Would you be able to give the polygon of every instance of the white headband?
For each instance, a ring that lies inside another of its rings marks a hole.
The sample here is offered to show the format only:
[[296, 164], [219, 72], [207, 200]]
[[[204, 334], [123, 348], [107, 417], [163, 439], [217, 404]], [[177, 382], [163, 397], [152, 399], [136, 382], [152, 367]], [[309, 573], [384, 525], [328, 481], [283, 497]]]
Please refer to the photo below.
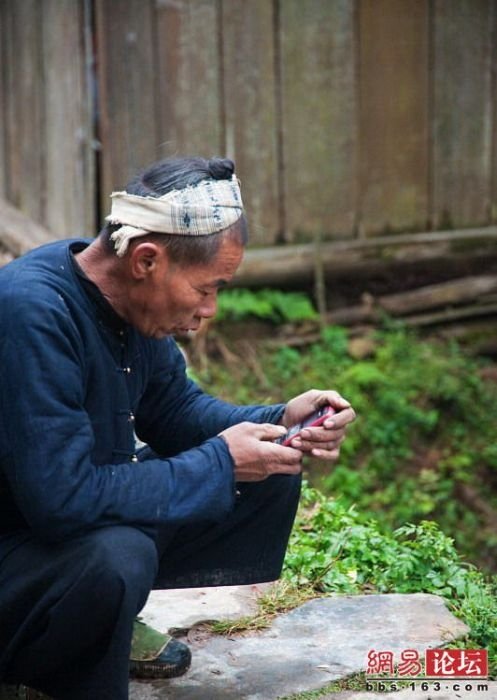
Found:
[[198, 236], [211, 234], [227, 228], [235, 223], [244, 212], [238, 180], [234, 174], [229, 180], [206, 179], [195, 185], [179, 190], [173, 190], [158, 198], [148, 196], [144, 197], [123, 192], [115, 192], [111, 194], [112, 201], [111, 214], [105, 218], [112, 224], [121, 224], [120, 228], [111, 235], [118, 256], [122, 257], [127, 251], [130, 239], [153, 233], [164, 233], [176, 235], [191, 235]]

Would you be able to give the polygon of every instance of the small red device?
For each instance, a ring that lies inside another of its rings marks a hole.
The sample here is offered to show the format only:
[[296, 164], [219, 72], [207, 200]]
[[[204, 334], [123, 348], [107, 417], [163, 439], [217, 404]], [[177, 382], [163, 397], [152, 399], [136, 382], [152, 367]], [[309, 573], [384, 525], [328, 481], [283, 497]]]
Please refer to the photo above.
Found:
[[322, 425], [326, 419], [335, 413], [335, 411], [329, 404], [314, 412], [301, 422], [292, 426], [286, 434], [276, 440], [275, 442], [284, 446], [289, 446], [292, 440], [297, 437], [304, 428], [310, 428]]

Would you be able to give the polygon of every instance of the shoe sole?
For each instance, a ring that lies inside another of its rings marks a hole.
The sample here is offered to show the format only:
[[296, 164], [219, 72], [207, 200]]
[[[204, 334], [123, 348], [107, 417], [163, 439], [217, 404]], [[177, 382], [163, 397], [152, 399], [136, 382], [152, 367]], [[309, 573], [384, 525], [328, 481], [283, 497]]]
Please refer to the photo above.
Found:
[[131, 661], [130, 666], [130, 677], [138, 679], [149, 679], [151, 680], [173, 678], [178, 677], [186, 673], [190, 666], [190, 663], [182, 665], [166, 664], [161, 663], [157, 664], [153, 662], [135, 662]]

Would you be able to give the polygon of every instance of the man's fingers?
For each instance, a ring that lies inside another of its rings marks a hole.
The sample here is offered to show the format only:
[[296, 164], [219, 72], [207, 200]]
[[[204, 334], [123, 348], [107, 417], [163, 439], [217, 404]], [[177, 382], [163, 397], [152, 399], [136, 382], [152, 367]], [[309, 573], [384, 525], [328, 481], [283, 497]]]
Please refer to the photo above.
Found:
[[[346, 428], [336, 429], [325, 429], [321, 427], [303, 430], [301, 434], [292, 441], [292, 446], [294, 446], [294, 441], [297, 440], [301, 442], [336, 442], [345, 436]], [[320, 446], [315, 444], [314, 446], [318, 447]]]
[[326, 428], [339, 429], [344, 427], [355, 420], [356, 416], [355, 412], [350, 406], [336, 413], [332, 416], [325, 420], [323, 426]]
[[291, 447], [283, 446], [273, 443], [264, 443], [264, 453], [265, 468], [268, 474], [297, 474], [301, 472], [302, 468], [302, 452]]
[[319, 406], [322, 407], [328, 404], [334, 408], [339, 411], [350, 407], [350, 402], [348, 401], [337, 392], [335, 391], [327, 391], [323, 392], [319, 392], [319, 399], [318, 397]]
[[267, 451], [266, 456], [267, 463], [288, 464], [293, 464], [300, 463], [302, 459], [301, 451], [292, 447], [282, 446], [275, 444], [271, 444], [264, 447]]
[[326, 450], [319, 448], [314, 448], [311, 452], [312, 455], [320, 459], [335, 461], [339, 458], [340, 451], [339, 448], [331, 450]]
[[330, 435], [330, 431], [326, 431], [324, 435], [321, 432], [318, 437], [313, 433], [312, 440], [304, 440], [297, 438], [292, 441], [291, 446], [301, 451], [308, 452], [315, 449], [326, 450], [333, 450], [340, 446], [345, 439], [345, 431], [340, 431], [340, 434], [336, 435], [337, 434]]
[[283, 426], [267, 423], [261, 424], [254, 424], [254, 433], [257, 438], [261, 440], [266, 440], [273, 441], [285, 435], [287, 431], [285, 427]]
[[347, 425], [354, 421], [356, 417], [355, 411], [351, 408], [347, 408], [326, 419], [321, 428], [305, 428], [299, 435], [304, 439], [314, 438], [319, 439], [318, 435], [323, 435], [323, 431], [329, 430], [327, 431], [339, 432], [345, 429]]
[[[344, 435], [348, 425], [355, 420], [356, 416], [355, 412], [351, 407], [338, 413], [327, 419], [321, 427], [317, 428], [306, 428], [301, 431], [299, 438], [302, 442], [307, 441], [318, 441], [333, 440], [337, 437]], [[292, 445], [296, 446], [299, 444], [292, 440]]]
[[241, 482], [250, 481], [260, 481], [275, 473], [298, 474], [301, 470], [302, 452], [293, 448], [277, 444], [275, 440], [282, 435], [286, 434], [286, 429], [282, 426], [276, 426], [272, 424], [257, 424], [249, 422], [244, 422], [231, 427], [220, 433], [220, 437], [224, 439], [227, 444], [234, 463], [234, 471], [236, 480]]

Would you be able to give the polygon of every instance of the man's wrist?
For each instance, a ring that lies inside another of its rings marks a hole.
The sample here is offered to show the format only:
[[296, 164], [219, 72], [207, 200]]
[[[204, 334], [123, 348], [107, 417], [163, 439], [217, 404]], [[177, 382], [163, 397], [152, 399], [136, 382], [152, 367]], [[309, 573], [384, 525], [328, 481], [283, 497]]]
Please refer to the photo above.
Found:
[[279, 425], [286, 427], [288, 427], [286, 424], [286, 416], [287, 404], [282, 404], [280, 407], [280, 412], [279, 416], [275, 416], [274, 424]]
[[279, 421], [278, 420], [278, 425], [284, 426], [286, 428], [290, 427], [287, 425], [286, 416], [286, 408], [285, 410], [282, 414]]

